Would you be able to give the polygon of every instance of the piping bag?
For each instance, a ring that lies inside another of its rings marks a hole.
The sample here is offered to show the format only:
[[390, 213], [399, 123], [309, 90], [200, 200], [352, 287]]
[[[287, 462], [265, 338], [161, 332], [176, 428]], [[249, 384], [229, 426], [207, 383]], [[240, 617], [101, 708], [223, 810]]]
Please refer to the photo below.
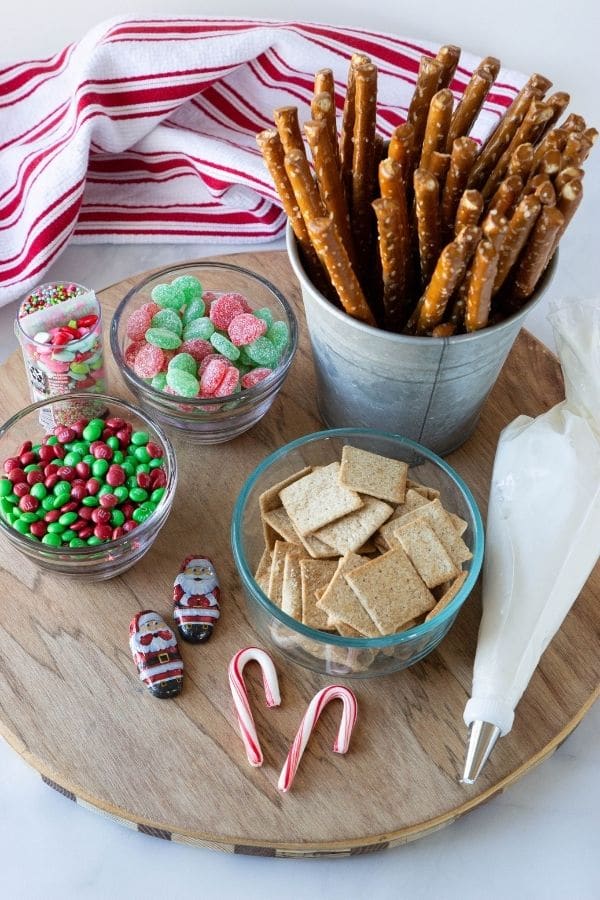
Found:
[[541, 656], [579, 594], [600, 554], [600, 300], [579, 301], [565, 300], [551, 306], [550, 316], [564, 377], [566, 399], [535, 419], [520, 415], [501, 432], [496, 453], [489, 501], [482, 592], [483, 611], [474, 665], [472, 694], [464, 710], [464, 721], [471, 728], [462, 783], [472, 784], [481, 772], [498, 738], [511, 731], [516, 707], [529, 682]]

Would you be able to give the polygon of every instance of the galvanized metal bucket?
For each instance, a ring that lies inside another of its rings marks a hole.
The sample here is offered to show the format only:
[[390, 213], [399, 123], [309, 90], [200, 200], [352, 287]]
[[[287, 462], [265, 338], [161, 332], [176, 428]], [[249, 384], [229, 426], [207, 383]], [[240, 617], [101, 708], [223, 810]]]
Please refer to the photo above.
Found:
[[482, 406], [498, 375], [526, 316], [540, 301], [552, 279], [556, 263], [556, 254], [536, 292], [524, 309], [497, 325], [469, 334], [436, 339], [395, 334], [368, 326], [340, 311], [314, 287], [304, 270], [291, 229], [288, 224], [287, 245], [290, 262], [300, 283], [313, 354], [317, 383], [317, 401], [321, 418], [328, 427], [363, 426], [391, 431], [420, 442], [440, 455], [446, 455], [466, 441], [476, 426]]

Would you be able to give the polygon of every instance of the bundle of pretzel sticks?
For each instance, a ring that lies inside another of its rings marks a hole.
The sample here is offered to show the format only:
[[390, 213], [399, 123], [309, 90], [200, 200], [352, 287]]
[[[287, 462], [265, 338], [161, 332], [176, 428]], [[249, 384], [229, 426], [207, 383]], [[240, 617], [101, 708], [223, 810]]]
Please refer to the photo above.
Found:
[[423, 55], [405, 123], [395, 128], [388, 142], [376, 131], [377, 69], [368, 57], [356, 53], [351, 58], [339, 138], [337, 128], [334, 78], [330, 68], [316, 72], [310, 119], [302, 127], [313, 161], [309, 162], [296, 107], [287, 106], [274, 110], [275, 129], [258, 133], [257, 141], [297, 240], [305, 269], [315, 286], [350, 315], [369, 324], [400, 333], [439, 337], [481, 329], [519, 310], [533, 294], [582, 198], [583, 165], [599, 133], [574, 113], [557, 125], [569, 102], [569, 95], [561, 91], [545, 97], [553, 83], [538, 73], [530, 77], [481, 147], [469, 134], [500, 70], [500, 61], [490, 56], [480, 62], [456, 105], [450, 86], [460, 57], [460, 48], [447, 44], [433, 57]]

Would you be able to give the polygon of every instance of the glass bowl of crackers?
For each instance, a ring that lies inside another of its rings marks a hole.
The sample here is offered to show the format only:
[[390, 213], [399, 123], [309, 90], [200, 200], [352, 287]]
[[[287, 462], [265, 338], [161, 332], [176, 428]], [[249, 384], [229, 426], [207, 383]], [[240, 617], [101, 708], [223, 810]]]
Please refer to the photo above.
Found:
[[430, 653], [446, 635], [477, 580], [483, 560], [484, 530], [475, 498], [459, 475], [442, 459], [414, 441], [389, 433], [363, 428], [339, 428], [316, 433], [294, 440], [266, 458], [247, 479], [236, 502], [232, 523], [232, 549], [256, 629], [290, 660], [319, 673], [357, 678], [385, 675], [412, 665]]

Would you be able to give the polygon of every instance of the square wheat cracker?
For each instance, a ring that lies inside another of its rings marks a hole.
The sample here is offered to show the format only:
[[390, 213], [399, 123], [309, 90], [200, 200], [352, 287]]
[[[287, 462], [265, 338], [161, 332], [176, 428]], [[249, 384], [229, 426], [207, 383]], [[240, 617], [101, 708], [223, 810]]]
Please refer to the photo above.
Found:
[[337, 555], [335, 549], [312, 535], [303, 536], [298, 533], [283, 506], [279, 507], [263, 514], [263, 523], [265, 522], [285, 540], [294, 543], [301, 543], [307, 551], [308, 555], [314, 558], [331, 558]]
[[460, 567], [462, 563], [472, 558], [472, 554], [455, 527], [449, 514], [442, 505], [439, 499], [436, 499], [396, 520], [396, 529], [393, 535], [395, 541], [397, 530], [410, 522], [423, 517], [433, 529], [456, 565]]
[[399, 542], [427, 587], [431, 589], [460, 575], [460, 568], [456, 566], [432, 527], [424, 520], [417, 519], [398, 528], [395, 533]]
[[272, 552], [267, 548], [265, 548], [255, 573], [254, 578], [259, 587], [268, 595], [271, 565], [272, 563]]
[[350, 551], [355, 552], [365, 543], [390, 516], [393, 512], [393, 508], [385, 502], [369, 496], [364, 496], [362, 508], [338, 519], [315, 532], [314, 536], [332, 547], [342, 556]]
[[337, 560], [330, 560], [301, 559], [300, 563], [302, 596], [302, 623], [312, 628], [324, 630], [329, 628], [327, 614], [317, 607], [315, 592], [327, 586], [333, 577], [337, 568]]
[[288, 485], [310, 473], [313, 467], [308, 466], [278, 483], [265, 490], [259, 497], [259, 507], [262, 520], [265, 542], [268, 548], [272, 550], [277, 539], [277, 535], [273, 528], [264, 521], [264, 514], [280, 506], [279, 492]]
[[428, 612], [435, 604], [435, 599], [418, 574], [402, 548], [398, 547], [345, 574], [345, 578], [380, 631], [384, 635], [395, 633], [409, 621]]
[[282, 588], [281, 591], [281, 607], [282, 611], [294, 618], [300, 620], [302, 613], [302, 592], [300, 562], [301, 558], [306, 558], [306, 553], [303, 547], [297, 546], [287, 550], [285, 557]]
[[281, 607], [282, 593], [285, 559], [288, 550], [292, 548], [296, 548], [300, 545], [291, 544], [287, 542], [280, 541], [276, 541], [273, 551], [268, 592], [269, 599], [277, 606]]
[[465, 571], [459, 575], [428, 614], [425, 618], [426, 623], [440, 613], [443, 609], [447, 607], [457, 594], [462, 587], [469, 573]]
[[334, 462], [329, 465], [319, 468], [280, 491], [281, 501], [298, 532], [302, 535], [312, 533], [333, 521], [361, 507], [363, 502], [359, 494], [339, 484], [340, 462]]
[[340, 483], [360, 493], [395, 503], [400, 503], [404, 501], [408, 468], [407, 464], [399, 460], [386, 457], [345, 444], [342, 451], [342, 459], [340, 471]]
[[442, 493], [438, 490], [429, 486], [425, 485], [407, 478], [407, 489], [412, 489], [421, 494], [422, 496], [431, 501], [435, 499], [439, 499]]
[[350, 626], [366, 637], [380, 637], [381, 633], [344, 577], [346, 573], [364, 564], [366, 561], [355, 553], [349, 552], [340, 560], [336, 571], [326, 590], [318, 600], [317, 606], [328, 614], [329, 620], [334, 622], [336, 628], [338, 620]]

